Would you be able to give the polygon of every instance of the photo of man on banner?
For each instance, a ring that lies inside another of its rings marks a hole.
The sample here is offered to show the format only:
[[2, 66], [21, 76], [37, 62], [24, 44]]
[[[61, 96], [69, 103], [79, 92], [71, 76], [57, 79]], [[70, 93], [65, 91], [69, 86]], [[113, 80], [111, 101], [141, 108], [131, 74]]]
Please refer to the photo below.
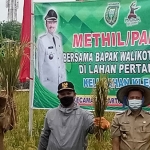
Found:
[[58, 21], [58, 17], [56, 11], [52, 9], [50, 9], [44, 19], [45, 21], [45, 25], [47, 29], [47, 33], [46, 33], [43, 35], [38, 37], [37, 43], [36, 62], [36, 67], [37, 75], [42, 85], [51, 92], [55, 94], [57, 93], [57, 88], [58, 84], [64, 81], [66, 81], [66, 68], [63, 59], [63, 51], [61, 39], [59, 35], [55, 32], [57, 28]]

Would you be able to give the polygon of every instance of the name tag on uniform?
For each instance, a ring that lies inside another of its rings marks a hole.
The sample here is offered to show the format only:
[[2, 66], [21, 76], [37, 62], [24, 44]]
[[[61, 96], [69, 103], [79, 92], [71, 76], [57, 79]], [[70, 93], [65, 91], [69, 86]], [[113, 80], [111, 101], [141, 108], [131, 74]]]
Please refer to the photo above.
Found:
[[127, 122], [122, 122], [122, 124], [129, 124], [129, 121], [125, 121]]
[[53, 49], [53, 46], [49, 46], [51, 47], [48, 47], [48, 49]]

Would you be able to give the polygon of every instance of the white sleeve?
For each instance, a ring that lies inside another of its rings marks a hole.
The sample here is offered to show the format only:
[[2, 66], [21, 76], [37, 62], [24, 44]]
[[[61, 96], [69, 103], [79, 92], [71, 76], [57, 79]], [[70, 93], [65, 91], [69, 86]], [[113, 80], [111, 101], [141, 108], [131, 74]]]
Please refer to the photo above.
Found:
[[65, 65], [64, 61], [63, 48], [61, 38], [60, 39], [60, 45], [61, 55], [61, 59], [62, 63], [61, 61], [62, 67], [62, 73], [61, 71], [62, 78], [62, 82], [65, 81], [67, 81], [66, 68], [66, 63]]
[[37, 43], [37, 56], [38, 66], [37, 64], [38, 68], [37, 71], [38, 69], [38, 76], [42, 84], [43, 80], [43, 69], [42, 69], [44, 61], [45, 51], [45, 49], [41, 39], [39, 39]]

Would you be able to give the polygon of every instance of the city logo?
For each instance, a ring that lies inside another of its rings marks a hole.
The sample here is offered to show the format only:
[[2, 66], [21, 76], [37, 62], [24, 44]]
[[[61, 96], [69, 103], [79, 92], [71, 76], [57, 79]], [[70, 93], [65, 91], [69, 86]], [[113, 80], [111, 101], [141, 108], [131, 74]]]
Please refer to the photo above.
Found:
[[117, 23], [119, 15], [120, 3], [118, 2], [114, 2], [112, 3], [108, 3], [108, 7], [107, 5], [104, 15], [104, 19], [106, 23], [107, 24], [112, 27]]
[[134, 12], [141, 8], [140, 6], [137, 6], [136, 2], [132, 2], [129, 7], [130, 10], [128, 16], [124, 19], [124, 23], [125, 22], [127, 26], [133, 26], [139, 24], [140, 21], [141, 23], [141, 20], [139, 16], [136, 16], [138, 15]]

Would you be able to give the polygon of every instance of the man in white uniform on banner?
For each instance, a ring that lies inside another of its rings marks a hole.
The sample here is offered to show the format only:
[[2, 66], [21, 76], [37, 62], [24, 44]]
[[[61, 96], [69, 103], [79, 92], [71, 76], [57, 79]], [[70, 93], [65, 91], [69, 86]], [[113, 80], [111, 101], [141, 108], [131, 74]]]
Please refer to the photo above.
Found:
[[53, 9], [50, 9], [47, 14], [45, 18], [46, 23], [47, 33], [39, 37], [37, 44], [37, 55], [36, 53], [37, 61], [37, 73], [40, 81], [42, 85], [46, 88], [51, 92], [56, 94], [57, 92], [57, 88], [58, 84], [64, 81], [66, 81], [66, 70], [65, 65], [63, 59], [63, 51], [62, 46], [61, 39], [59, 35], [55, 33], [57, 27], [57, 23], [58, 19], [57, 14]]

